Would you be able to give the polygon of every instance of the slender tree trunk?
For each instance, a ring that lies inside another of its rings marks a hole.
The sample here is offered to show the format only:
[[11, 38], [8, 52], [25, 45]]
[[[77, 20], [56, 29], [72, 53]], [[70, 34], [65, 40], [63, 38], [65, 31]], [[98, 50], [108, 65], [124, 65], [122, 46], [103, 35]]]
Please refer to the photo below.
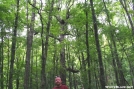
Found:
[[[85, 52], [80, 52], [82, 51], [78, 49], [78, 53], [80, 53], [78, 57], [80, 64], [81, 69], [80, 73], [81, 71], [81, 76], [82, 86], [84, 89], [88, 89], [89, 85], [88, 75], [87, 64], [86, 62], [88, 62], [88, 60], [85, 60], [88, 58], [85, 58], [84, 53]], [[77, 33], [76, 38], [76, 40], [79, 41], [80, 37], [79, 38], [80, 34], [80, 33], [78, 29], [76, 29], [76, 35]], [[76, 44], [79, 45], [81, 44]], [[85, 81], [85, 79], [86, 79], [86, 80]]]
[[65, 45], [63, 41], [64, 41], [65, 37], [64, 33], [65, 29], [65, 23], [60, 23], [61, 26], [61, 30], [62, 34], [60, 34], [60, 44], [62, 44], [62, 47], [60, 51], [60, 62], [61, 66], [60, 73], [61, 79], [62, 77], [63, 84], [66, 84], [66, 74], [65, 67], [66, 69], [65, 64]]
[[[99, 89], [99, 82], [96, 71], [94, 71], [95, 82], [96, 88], [94, 89]], [[95, 69], [94, 68], [94, 70], [95, 70]]]
[[[31, 62], [30, 61], [31, 64], [30, 69], [31, 67], [30, 71], [30, 75], [34, 74], [33, 73], [33, 64], [34, 56], [33, 58], [34, 54], [34, 50], [32, 49]], [[31, 75], [30, 80], [30, 89], [33, 89], [33, 77]]]
[[[85, 53], [81, 52], [81, 57], [82, 63], [81, 68], [82, 66], [82, 75], [81, 73], [82, 77], [82, 78], [84, 89], [88, 89], [89, 85], [88, 87], [89, 80], [88, 82], [88, 76], [86, 65], [87, 67], [85, 59], [84, 54]], [[87, 80], [85, 80], [86, 78]]]
[[16, 89], [19, 89], [19, 75], [20, 71], [19, 66], [19, 60], [21, 59], [16, 58], [17, 62], [16, 64], [17, 68], [17, 72], [16, 85]]
[[[36, 55], [36, 59], [35, 57], [36, 61], [36, 89], [39, 89], [39, 86], [38, 81], [39, 83], [38, 76], [39, 78], [38, 73], [38, 60], [37, 55]], [[36, 50], [36, 54], [37, 54], [38, 54], [37, 48]]]
[[[133, 87], [134, 85], [134, 78], [133, 80], [134, 74], [132, 64], [130, 60], [130, 58], [126, 50], [124, 49], [125, 47], [118, 38], [117, 38], [121, 46], [123, 51], [121, 52], [125, 54], [128, 60], [130, 71], [132, 83]], [[117, 37], [117, 36], [116, 35], [116, 37]]]
[[[134, 68], [132, 67], [132, 63], [129, 59], [131, 59], [131, 57], [127, 54], [125, 49], [123, 49], [126, 55], [127, 56], [130, 69], [131, 76], [132, 82], [133, 87], [134, 85], [134, 77], [133, 79], [134, 73]], [[126, 9], [126, 14], [128, 12], [126, 6], [126, 1], [124, 1], [124, 4], [125, 8], [123, 9]], [[132, 46], [132, 48], [134, 44], [133, 41], [133, 37], [129, 40], [131, 40]], [[131, 22], [132, 19], [129, 17], [130, 14], [128, 13], [127, 17], [130, 18], [131, 20], [128, 21], [131, 23], [134, 21]], [[132, 0], [133, 7], [132, 9], [134, 12], [134, 0]], [[127, 18], [125, 17], [125, 13], [124, 15], [126, 22], [127, 23]], [[123, 7], [123, 2], [121, 1], [120, 1], [122, 5]], [[133, 13], [131, 16], [132, 18], [134, 15]], [[127, 24], [127, 27], [128, 25], [128, 29], [129, 29], [129, 25]], [[132, 26], [131, 27], [132, 29]], [[120, 44], [121, 44], [121, 43], [120, 42]]]
[[[119, 81], [119, 77], [117, 67], [118, 69], [114, 55], [114, 51], [111, 43], [109, 41], [109, 46], [111, 50], [110, 49], [112, 56], [112, 61], [115, 74], [116, 82], [118, 86], [120, 85]], [[108, 20], [109, 25], [111, 26], [110, 19], [108, 12], [106, 12], [106, 13]], [[105, 1], [103, 0], [103, 3], [106, 10], [108, 10], [106, 6]], [[113, 41], [113, 37], [110, 38], [112, 38], [112, 43]], [[112, 36], [113, 33], [111, 33], [111, 37]]]
[[[118, 86], [125, 86], [126, 84], [125, 84], [125, 78], [124, 78], [123, 72], [122, 72], [122, 66], [118, 56], [118, 58], [117, 47], [116, 47], [116, 43], [114, 39], [114, 35], [113, 35], [114, 34], [113, 31], [111, 31], [111, 34], [110, 34], [111, 35], [112, 44], [113, 44], [113, 53], [112, 54], [114, 58], [113, 58], [113, 65], [114, 65], [114, 67], [115, 67], [119, 70], [116, 71], [116, 69], [114, 69], [115, 70], [115, 75], [117, 80], [116, 81], [117, 81], [117, 84]], [[108, 22], [111, 27], [113, 26], [111, 24], [110, 18], [108, 13], [106, 13], [107, 17], [108, 17]], [[104, 0], [103, 0], [104, 6], [106, 10], [109, 10], [107, 8]], [[117, 72], [118, 72], [119, 76], [117, 75]], [[117, 76], [119, 79], [117, 79]], [[112, 47], [111, 50], [112, 50]], [[115, 59], [117, 59], [115, 60]], [[111, 29], [112, 30], [112, 29]], [[117, 66], [117, 67], [116, 66]]]
[[112, 57], [112, 61], [114, 70], [116, 81], [117, 86], [119, 86], [119, 77], [117, 67], [116, 61], [114, 57], [114, 53], [112, 45], [113, 44], [108, 41], [110, 49], [110, 50]]
[[48, 51], [49, 34], [50, 28], [50, 27], [52, 19], [52, 14], [54, 2], [54, 0], [52, 0], [50, 7], [50, 10], [48, 16], [48, 20], [46, 30], [46, 34], [45, 43], [43, 39], [44, 37], [43, 36], [44, 32], [43, 29], [44, 31], [43, 23], [42, 19], [43, 21], [42, 16], [40, 12], [40, 18], [42, 25], [42, 31], [41, 35], [42, 39], [42, 63], [41, 76], [41, 89], [47, 89], [48, 85], [47, 87], [46, 80], [46, 70], [45, 72], [46, 68], [46, 63]]
[[[60, 60], [61, 66], [60, 73], [61, 79], [62, 77], [63, 84], [66, 84], [66, 72], [65, 67], [66, 69], [65, 64], [65, 46], [63, 42], [64, 38], [64, 36], [66, 35], [62, 34], [60, 36], [60, 42], [62, 45], [62, 47], [60, 51]], [[63, 33], [64, 29], [64, 25], [61, 24], [61, 30]], [[63, 27], [63, 28], [62, 29], [62, 27]]]
[[[54, 49], [53, 62], [53, 77], [54, 79], [56, 74], [57, 76], [57, 68], [58, 70], [57, 66], [56, 62], [57, 63], [56, 61], [57, 57], [57, 52], [56, 39], [54, 39]], [[51, 86], [54, 86], [54, 82], [53, 80], [53, 85]]]
[[116, 81], [117, 86], [119, 86], [119, 75], [118, 74], [116, 62], [114, 58], [114, 54], [112, 52], [113, 61], [112, 61], [114, 69]]
[[87, 48], [86, 52], [87, 56], [88, 70], [88, 82], [89, 84], [88, 89], [91, 89], [91, 79], [90, 66], [90, 58], [91, 60], [90, 56], [89, 43], [89, 33], [88, 29], [89, 31], [88, 24], [89, 24], [88, 21], [88, 17], [89, 13], [88, 15], [88, 11], [87, 7], [88, 9], [87, 1], [85, 0], [85, 8], [87, 9], [85, 13], [86, 15], [86, 24], [85, 22], [86, 26], [86, 48], [87, 46], [86, 50]]
[[121, 63], [118, 56], [117, 49], [115, 42], [113, 43], [114, 47], [114, 51], [115, 55], [114, 53], [116, 59], [117, 65], [118, 66], [119, 78], [120, 86], [125, 86], [126, 85], [124, 76], [122, 70], [123, 70], [122, 67]]
[[[69, 45], [66, 45], [67, 54], [65, 55], [67, 55], [66, 58], [68, 62], [67, 63], [68, 67], [72, 68], [70, 66], [72, 65], [69, 63], [72, 63], [70, 59], [71, 59], [70, 50], [70, 49]], [[72, 89], [73, 88], [72, 84], [73, 86], [72, 79], [72, 74], [70, 70], [68, 74], [69, 84], [69, 89]]]
[[7, 73], [6, 77], [7, 75], [6, 85], [6, 89], [8, 89], [8, 85], [9, 77], [9, 73], [8, 72], [9, 72], [10, 60], [10, 44], [9, 35], [8, 38], [8, 56], [7, 60], [8, 60], [7, 65]]
[[[76, 78], [75, 79], [75, 74], [73, 72], [73, 81], [74, 89], [77, 89]], [[72, 67], [72, 69], [73, 69], [73, 68]]]
[[[65, 46], [64, 41], [66, 33], [65, 30], [67, 31], [66, 26], [67, 26], [67, 22], [65, 22], [69, 19], [70, 13], [69, 11], [71, 7], [71, 6], [74, 4], [70, 5], [71, 0], [66, 4], [66, 9], [67, 7], [66, 12], [66, 18], [64, 19], [61, 18], [61, 16], [55, 16], [58, 21], [59, 21], [60, 25], [60, 27], [61, 33], [59, 39], [61, 45], [62, 43], [62, 46], [60, 52], [60, 66], [61, 64], [60, 74], [62, 81], [63, 84], [66, 84], [66, 68], [65, 63], [66, 65], [65, 56]], [[62, 1], [59, 1], [59, 3], [62, 3]]]
[[61, 64], [60, 72], [60, 76], [62, 80], [62, 83], [65, 84], [66, 84], [66, 74], [65, 67], [66, 69], [65, 64], [65, 46], [64, 42], [63, 42], [65, 38], [65, 33], [64, 35], [65, 31], [65, 27], [66, 25], [65, 20], [64, 20], [59, 17], [57, 17], [58, 21], [59, 21], [60, 25], [61, 32], [59, 40], [60, 42], [60, 44], [62, 44], [60, 52], [60, 66]]
[[127, 0], [120, 0], [120, 2], [126, 13], [131, 27], [132, 29], [132, 33], [134, 36], [134, 26], [130, 15], [127, 8], [126, 1]]
[[[30, 28], [27, 28], [27, 44], [26, 57], [25, 66], [25, 70], [24, 83], [24, 89], [29, 89], [30, 84], [29, 86], [30, 72], [30, 61], [31, 55], [32, 45], [33, 39], [34, 25], [35, 17], [35, 13], [33, 10], [31, 18]], [[36, 4], [36, 0], [33, 1], [34, 5], [33, 3], [34, 7]], [[28, 13], [27, 12], [27, 14], [28, 14]], [[28, 18], [27, 19], [28, 21]]]
[[72, 83], [72, 75], [70, 71], [69, 74], [69, 89], [72, 89], [73, 85], [72, 87], [73, 84]]
[[42, 28], [41, 30], [43, 31], [41, 31], [42, 45], [42, 56], [41, 60], [42, 58], [41, 63], [41, 67], [42, 65], [41, 70], [41, 89], [45, 89], [46, 83], [46, 76], [45, 72], [46, 60], [45, 52], [45, 48], [44, 35], [43, 37], [44, 31], [44, 25], [41, 13], [40, 14], [40, 18], [41, 22], [42, 26], [41, 24]]
[[90, 0], [91, 7], [92, 15], [93, 23], [94, 29], [95, 39], [97, 51], [99, 63], [100, 73], [100, 78], [101, 88], [104, 89], [105, 89], [105, 84], [106, 86], [105, 79], [104, 70], [102, 58], [101, 50], [99, 41], [98, 32], [97, 22], [96, 18], [93, 4], [93, 0]]
[[0, 50], [0, 81], [1, 79], [0, 84], [1, 84], [0, 88], [3, 89], [4, 89], [4, 79], [3, 72], [3, 68], [4, 54], [4, 45], [3, 47], [4, 41], [4, 34], [3, 36], [4, 31], [2, 27], [1, 32], [1, 37]]
[[112, 52], [111, 50], [112, 53], [113, 61], [113, 65], [115, 73], [116, 81], [118, 86], [125, 86], [126, 84], [125, 83], [125, 79], [123, 73], [122, 69], [123, 71], [121, 63], [118, 56], [116, 44], [115, 40], [113, 39], [114, 37], [112, 31], [111, 33], [111, 39], [113, 46], [113, 48], [111, 47]]
[[8, 89], [13, 89], [13, 79], [14, 67], [15, 53], [16, 48], [16, 44], [17, 30], [18, 26], [19, 12], [19, 0], [16, 0], [17, 8], [15, 19], [13, 32], [12, 41], [11, 54], [10, 66], [9, 77], [9, 81], [8, 86], [9, 84]]

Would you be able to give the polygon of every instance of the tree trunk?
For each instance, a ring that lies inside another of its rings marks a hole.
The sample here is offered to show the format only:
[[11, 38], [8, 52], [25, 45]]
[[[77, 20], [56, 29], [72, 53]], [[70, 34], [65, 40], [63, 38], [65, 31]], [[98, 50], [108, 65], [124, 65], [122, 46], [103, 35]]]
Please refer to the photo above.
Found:
[[[82, 53], [80, 49], [78, 49], [78, 53], [80, 53], [78, 57], [80, 63], [80, 67], [81, 71], [80, 70], [82, 85], [81, 83], [82, 87], [82, 88], [87, 89], [88, 89], [89, 85], [89, 81], [88, 78], [89, 80], [88, 75], [89, 77], [87, 67], [87, 62], [90, 60], [85, 60], [88, 58], [86, 57], [85, 56], [83, 51]], [[80, 34], [80, 33], [78, 29], [76, 29], [76, 35], [77, 33], [76, 37], [76, 41], [80, 42], [79, 41], [80, 37], [79, 38]], [[78, 46], [81, 44], [77, 44]], [[87, 52], [86, 51], [86, 53], [87, 53]], [[86, 54], [86, 56], [87, 56], [87, 55]], [[86, 79], [86, 80], [85, 81], [85, 79]]]
[[45, 49], [44, 36], [43, 37], [44, 31], [44, 26], [42, 25], [44, 25], [42, 20], [42, 16], [40, 12], [40, 18], [41, 22], [42, 26], [41, 24], [42, 28], [41, 31], [42, 29], [41, 34], [41, 36], [42, 40], [41, 38], [42, 42], [42, 52], [41, 65], [41, 89], [45, 89], [46, 82], [46, 78], [45, 71], [46, 62]]
[[4, 42], [4, 34], [3, 36], [4, 31], [2, 27], [1, 30], [1, 37], [0, 50], [0, 78], [1, 82], [0, 80], [1, 87], [0, 85], [1, 89], [4, 89], [4, 79], [3, 72], [3, 68], [4, 54], [4, 44], [3, 46]]
[[129, 13], [127, 9], [126, 0], [120, 0], [120, 2], [126, 13], [131, 27], [132, 29], [132, 33], [134, 36], [134, 26], [131, 18]]
[[42, 19], [43, 21], [41, 13], [40, 14], [40, 18], [42, 26], [42, 31], [41, 35], [42, 41], [42, 63], [41, 76], [41, 89], [47, 89], [48, 85], [47, 87], [46, 80], [46, 64], [48, 49], [49, 35], [49, 34], [51, 22], [52, 20], [52, 14], [53, 8], [54, 0], [52, 0], [51, 4], [49, 8], [50, 8], [48, 15], [48, 20], [46, 30], [46, 34], [45, 43], [44, 41], [43, 37], [44, 39], [43, 35], [44, 33], [43, 29], [44, 30], [43, 24], [44, 26]]
[[[115, 70], [116, 81], [117, 81], [117, 84], [118, 86], [125, 86], [126, 84], [125, 84], [125, 79], [122, 71], [122, 66], [118, 56], [118, 58], [117, 47], [116, 47], [116, 43], [114, 39], [114, 34], [111, 28], [111, 33], [110, 32], [111, 40], [113, 45], [113, 51], [112, 51], [112, 55], [113, 55], [113, 65], [115, 67], [114, 70]], [[106, 12], [106, 14], [108, 18], [108, 22], [110, 27], [112, 27], [110, 19], [109, 14]], [[103, 0], [104, 6], [106, 10], [109, 10], [107, 8], [104, 0]], [[111, 47], [111, 50], [112, 50], [112, 47]], [[117, 79], [117, 77], [119, 78]], [[115, 69], [115, 68], [117, 68]], [[117, 74], [117, 73], [119, 73]], [[118, 75], [119, 74], [119, 76]], [[117, 66], [117, 67], [116, 67]], [[117, 70], [116, 70], [117, 69]]]
[[[29, 85], [30, 73], [30, 61], [31, 55], [32, 45], [33, 39], [34, 25], [35, 17], [35, 13], [33, 10], [31, 18], [30, 29], [28, 26], [27, 31], [27, 46], [26, 55], [25, 68], [24, 82], [24, 89], [29, 89]], [[34, 7], [36, 4], [36, 0], [33, 1], [34, 5], [33, 3]], [[28, 21], [28, 17], [27, 15], [27, 19]], [[28, 13], [27, 12], [27, 14], [28, 14]]]
[[[76, 78], [75, 79], [75, 74], [73, 72], [73, 82], [74, 88], [72, 89], [77, 89]], [[73, 68], [73, 67], [72, 66], [72, 68]]]
[[[34, 54], [34, 50], [32, 48], [32, 52], [30, 64], [31, 64], [30, 69], [30, 75], [34, 74], [33, 73], [33, 66], [34, 62], [33, 64], [34, 56], [33, 58]], [[33, 76], [31, 76], [30, 79], [30, 89], [33, 89]]]
[[[36, 89], [39, 89], [39, 83], [38, 76], [39, 78], [38, 73], [38, 56], [36, 55]], [[37, 48], [36, 50], [36, 54], [39, 54], [38, 53]]]
[[87, 66], [85, 59], [84, 54], [85, 53], [81, 52], [81, 56], [82, 64], [81, 62], [82, 74], [81, 72], [83, 84], [84, 89], [88, 89], [89, 86], [88, 85], [89, 81], [84, 79], [88, 79], [88, 75], [86, 66]]
[[123, 73], [122, 69], [123, 71], [121, 63], [118, 56], [117, 49], [115, 42], [115, 40], [113, 43], [114, 47], [114, 51], [115, 55], [114, 53], [115, 57], [117, 63], [119, 75], [119, 78], [120, 86], [125, 86], [126, 85], [125, 80]]
[[10, 66], [9, 77], [9, 81], [8, 86], [9, 84], [8, 89], [13, 89], [13, 83], [12, 85], [13, 81], [14, 65], [15, 55], [16, 46], [16, 42], [17, 30], [18, 26], [19, 12], [19, 0], [17, 0], [16, 4], [17, 2], [17, 9], [15, 19], [13, 33], [12, 37], [12, 41], [11, 54]]
[[[134, 85], [134, 81], [133, 76], [134, 78], [134, 73], [132, 65], [132, 62], [129, 60], [131, 59], [128, 54], [126, 50], [124, 49], [125, 47], [121, 42], [119, 39], [118, 40], [121, 46], [123, 51], [121, 52], [125, 53], [126, 56], [128, 60], [130, 71], [132, 83], [133, 87]], [[115, 37], [119, 38], [117, 36]]]
[[69, 89], [72, 89], [73, 88], [72, 84], [73, 86], [72, 79], [72, 74], [73, 73], [69, 72]]
[[64, 45], [65, 33], [64, 35], [65, 31], [65, 27], [66, 25], [65, 20], [62, 19], [58, 17], [57, 18], [60, 24], [60, 28], [61, 32], [59, 40], [61, 45], [60, 56], [60, 66], [61, 64], [60, 72], [60, 76], [62, 80], [62, 83], [65, 84], [66, 84], [66, 74], [65, 67], [66, 69], [65, 62], [65, 43]]
[[[65, 64], [65, 46], [63, 42], [64, 38], [64, 36], [66, 35], [62, 34], [60, 36], [60, 42], [62, 45], [62, 47], [60, 51], [60, 60], [61, 66], [60, 73], [61, 79], [62, 77], [63, 84], [66, 84], [66, 74], [65, 67], [66, 69]], [[64, 29], [64, 25], [61, 24], [61, 30], [63, 33]]]
[[[113, 66], [116, 80], [117, 85], [119, 86], [120, 85], [119, 82], [119, 77], [117, 67], [116, 60], [115, 60], [113, 48], [111, 43], [108, 41], [109, 42], [109, 46], [111, 50], [109, 51], [111, 51], [112, 59]], [[110, 18], [108, 12], [106, 12], [106, 13], [108, 20], [109, 25], [111, 26]], [[107, 7], [106, 6], [105, 1], [103, 0], [103, 3], [106, 10], [108, 11]], [[114, 33], [111, 33], [111, 37], [112, 35]], [[111, 38], [113, 38], [112, 36]], [[112, 40], [113, 42], [113, 39]]]
[[[96, 85], [95, 89], [100, 89], [99, 86], [99, 82], [96, 71], [94, 71], [95, 84]], [[95, 69], [94, 68], [94, 70], [95, 70]]]
[[86, 24], [85, 22], [86, 26], [86, 50], [87, 60], [86, 58], [88, 65], [88, 86], [89, 84], [88, 89], [91, 89], [91, 79], [90, 66], [90, 60], [91, 60], [90, 56], [89, 43], [89, 33], [88, 29], [89, 31], [88, 24], [89, 24], [88, 21], [89, 23], [88, 18], [88, 14], [89, 16], [88, 12], [88, 8], [87, 1], [85, 0], [85, 8], [87, 9], [85, 13], [86, 17]]
[[112, 44], [108, 41], [110, 49], [110, 50], [112, 57], [112, 62], [115, 75], [116, 81], [117, 86], [119, 86], [119, 78], [117, 77], [119, 77], [117, 68], [116, 61], [114, 57], [114, 53], [113, 49]]
[[20, 71], [19, 66], [19, 60], [21, 59], [16, 58], [17, 62], [16, 64], [17, 68], [17, 72], [16, 85], [16, 89], [19, 89], [19, 82], [20, 84], [19, 79], [19, 75]]
[[[66, 65], [65, 56], [65, 46], [64, 41], [66, 33], [65, 32], [67, 31], [66, 26], [67, 26], [67, 22], [65, 22], [69, 19], [70, 13], [69, 11], [71, 7], [73, 4], [70, 5], [71, 0], [67, 2], [69, 3], [66, 4], [66, 9], [67, 7], [66, 12], [66, 18], [64, 19], [63, 20], [61, 16], [55, 16], [58, 21], [59, 21], [60, 25], [60, 29], [61, 31], [59, 39], [60, 43], [62, 46], [61, 45], [60, 56], [60, 66], [61, 64], [60, 74], [62, 81], [63, 84], [66, 84], [66, 68], [65, 63]], [[60, 4], [62, 1], [59, 1]]]
[[97, 51], [99, 63], [100, 75], [100, 80], [101, 88], [104, 89], [105, 89], [105, 84], [106, 86], [105, 81], [104, 68], [103, 66], [102, 57], [100, 45], [99, 41], [98, 32], [97, 22], [96, 18], [93, 4], [93, 0], [90, 0], [91, 7], [92, 15], [93, 23], [94, 29], [95, 39]]
[[6, 77], [7, 75], [6, 85], [6, 89], [8, 89], [8, 85], [9, 77], [9, 73], [8, 72], [9, 72], [10, 60], [10, 44], [9, 35], [8, 38], [8, 56], [7, 60], [8, 60], [7, 65], [7, 73]]

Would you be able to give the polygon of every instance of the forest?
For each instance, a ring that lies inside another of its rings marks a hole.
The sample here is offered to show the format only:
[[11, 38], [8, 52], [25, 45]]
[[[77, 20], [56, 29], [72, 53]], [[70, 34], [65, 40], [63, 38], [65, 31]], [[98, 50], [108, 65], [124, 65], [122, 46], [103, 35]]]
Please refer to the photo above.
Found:
[[134, 0], [0, 0], [0, 89], [52, 89], [55, 85], [54, 80], [56, 76], [60, 76], [63, 84], [67, 85], [69, 89], [113, 89], [117, 88], [124, 89], [133, 89], [134, 83]]

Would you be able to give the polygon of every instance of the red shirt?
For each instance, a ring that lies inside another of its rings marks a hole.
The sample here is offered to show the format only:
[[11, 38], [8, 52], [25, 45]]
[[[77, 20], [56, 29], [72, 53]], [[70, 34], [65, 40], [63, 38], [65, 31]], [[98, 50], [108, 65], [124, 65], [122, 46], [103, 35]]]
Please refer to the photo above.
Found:
[[57, 87], [59, 86], [56, 86], [52, 89], [67, 89], [69, 88], [65, 85], [60, 85], [62, 86]]

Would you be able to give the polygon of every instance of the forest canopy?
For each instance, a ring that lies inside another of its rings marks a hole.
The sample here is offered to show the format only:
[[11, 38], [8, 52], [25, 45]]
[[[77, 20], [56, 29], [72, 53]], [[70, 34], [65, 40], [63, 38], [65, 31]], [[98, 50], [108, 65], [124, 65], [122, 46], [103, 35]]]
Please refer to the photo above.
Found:
[[0, 3], [0, 89], [51, 89], [55, 86], [54, 81], [55, 76], [60, 76], [62, 80], [62, 83], [67, 85], [71, 89], [105, 89], [110, 87], [113, 88], [126, 87], [122, 89], [126, 89], [128, 88], [132, 89], [134, 85], [134, 20], [134, 0], [1, 0]]

